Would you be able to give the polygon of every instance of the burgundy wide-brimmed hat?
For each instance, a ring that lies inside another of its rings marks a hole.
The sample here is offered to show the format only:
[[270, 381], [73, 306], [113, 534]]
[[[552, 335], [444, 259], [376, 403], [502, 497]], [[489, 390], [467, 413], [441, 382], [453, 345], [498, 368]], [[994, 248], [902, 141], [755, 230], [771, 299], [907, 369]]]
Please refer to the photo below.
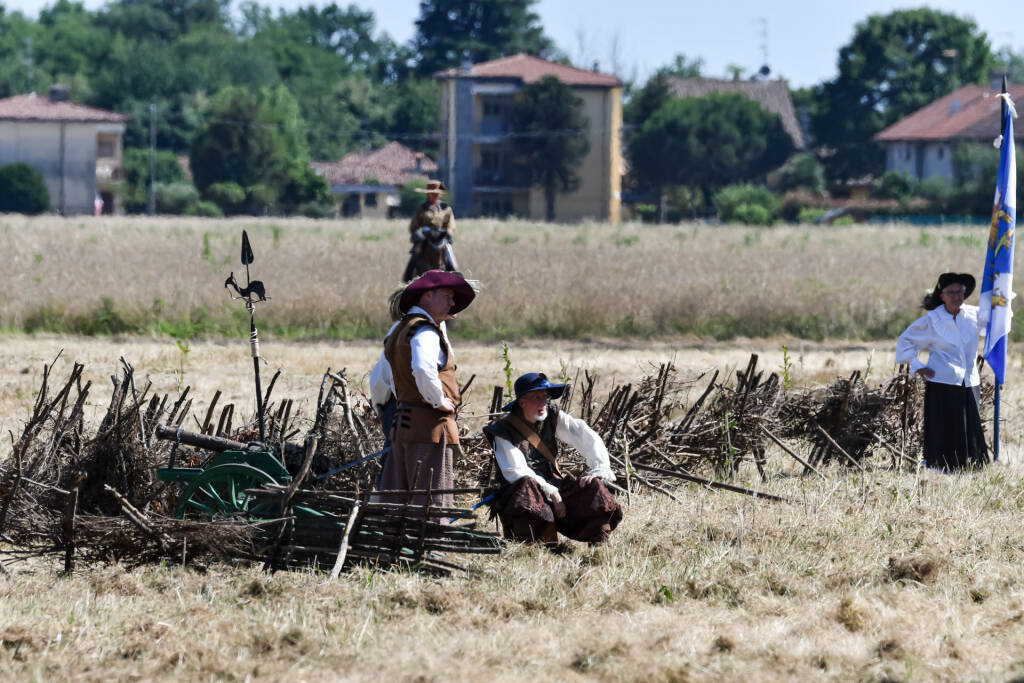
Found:
[[451, 288], [454, 292], [454, 306], [451, 313], [457, 313], [465, 309], [473, 300], [476, 294], [471, 286], [460, 273], [440, 270], [430, 270], [408, 284], [402, 293], [399, 302], [399, 307], [404, 314], [418, 302], [421, 295], [429, 290], [441, 288]]

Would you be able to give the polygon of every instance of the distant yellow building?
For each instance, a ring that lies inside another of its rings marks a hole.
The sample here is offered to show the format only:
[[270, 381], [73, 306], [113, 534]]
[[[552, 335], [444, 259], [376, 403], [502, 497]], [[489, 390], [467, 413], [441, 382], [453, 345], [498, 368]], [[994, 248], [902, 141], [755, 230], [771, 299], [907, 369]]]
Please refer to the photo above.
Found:
[[546, 218], [543, 189], [529, 186], [525, 170], [517, 166], [514, 139], [509, 136], [509, 114], [516, 95], [526, 85], [552, 75], [570, 86], [583, 102], [583, 113], [589, 121], [590, 151], [578, 168], [581, 181], [576, 192], [558, 195], [555, 206], [557, 222], [572, 222], [589, 219], [617, 222], [621, 219], [621, 180], [624, 168], [621, 146], [622, 108], [622, 83], [616, 76], [567, 66], [524, 54], [439, 72], [436, 76], [441, 84], [441, 133], [438, 163], [440, 175], [450, 189], [456, 216], [499, 216], [516, 215], [538, 220]]

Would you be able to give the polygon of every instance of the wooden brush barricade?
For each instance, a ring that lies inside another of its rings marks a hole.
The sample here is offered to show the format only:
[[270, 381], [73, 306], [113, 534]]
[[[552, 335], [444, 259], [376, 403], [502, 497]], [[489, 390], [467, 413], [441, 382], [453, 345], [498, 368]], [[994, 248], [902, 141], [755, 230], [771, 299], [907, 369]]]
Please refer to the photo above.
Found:
[[[474, 512], [466, 508], [384, 502], [350, 491], [296, 490], [290, 497], [285, 487], [267, 487], [246, 492], [261, 510], [282, 512], [282, 520], [262, 525], [256, 538], [257, 554], [272, 569], [312, 566], [337, 566], [367, 563], [385, 567], [398, 566], [415, 567], [443, 574], [463, 567], [442, 557], [440, 553], [497, 554], [500, 550], [500, 540], [496, 535], [476, 528]], [[443, 490], [377, 492], [373, 496], [387, 495], [404, 498], [417, 494], [430, 497], [451, 493], [479, 492], [479, 488]]]
[[[389, 504], [370, 496], [379, 471], [380, 431], [367, 399], [352, 392], [344, 371], [324, 373], [311, 417], [303, 417], [295, 399], [274, 400], [278, 371], [263, 392], [266, 443], [260, 448], [276, 469], [276, 477], [215, 477], [191, 491], [207, 495], [191, 507], [182, 503], [190, 491], [182, 480], [160, 480], [157, 469], [204, 471], [228, 450], [238, 450], [243, 461], [259, 434], [255, 416], [244, 416], [217, 391], [205, 407], [194, 412], [190, 387], [162, 396], [147, 382], [137, 387], [134, 368], [122, 357], [103, 416], [96, 425], [85, 421], [84, 408], [95, 391], [76, 362], [62, 381], [54, 375], [55, 362], [47, 365], [30, 415], [0, 468], [0, 536], [7, 561], [38, 555], [60, 556], [69, 571], [77, 561], [114, 561], [137, 564], [163, 560], [187, 563], [235, 559], [262, 561], [269, 569], [331, 565], [338, 571], [358, 561], [446, 572], [458, 567], [440, 553], [492, 553], [498, 551], [498, 539], [473, 527], [474, 514], [465, 508], [416, 506], [405, 496]], [[765, 479], [768, 454], [797, 461], [806, 473], [818, 473], [826, 462], [861, 470], [877, 454], [892, 467], [914, 466], [920, 451], [923, 383], [904, 372], [873, 386], [857, 372], [821, 387], [786, 389], [777, 374], [760, 370], [756, 354], [735, 373], [712, 368], [684, 379], [672, 363], [660, 364], [638, 382], [600, 388], [597, 374], [578, 371], [560, 405], [592, 425], [608, 446], [620, 490], [641, 487], [681, 500], [680, 484], [692, 483], [773, 500], [769, 493], [730, 482], [745, 463], [752, 463]], [[491, 449], [478, 430], [500, 414], [504, 390], [495, 386], [485, 410], [474, 413], [468, 382], [460, 420], [463, 456], [455, 461], [455, 478], [463, 505], [477, 503], [498, 478]], [[564, 470], [581, 475], [586, 465], [567, 448]]]

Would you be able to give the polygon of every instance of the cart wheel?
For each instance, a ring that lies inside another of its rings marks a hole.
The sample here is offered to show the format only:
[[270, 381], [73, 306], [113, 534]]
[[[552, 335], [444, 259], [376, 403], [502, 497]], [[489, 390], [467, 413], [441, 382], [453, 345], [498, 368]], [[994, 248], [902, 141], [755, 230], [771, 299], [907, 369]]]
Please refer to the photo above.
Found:
[[193, 481], [182, 493], [175, 513], [177, 518], [182, 519], [187, 518], [209, 520], [218, 517], [240, 515], [244, 517], [260, 516], [259, 509], [255, 504], [250, 507], [252, 499], [244, 493], [246, 489], [259, 488], [267, 484], [278, 484], [274, 478], [262, 470], [249, 465], [238, 463], [232, 463], [212, 467], [206, 470]]

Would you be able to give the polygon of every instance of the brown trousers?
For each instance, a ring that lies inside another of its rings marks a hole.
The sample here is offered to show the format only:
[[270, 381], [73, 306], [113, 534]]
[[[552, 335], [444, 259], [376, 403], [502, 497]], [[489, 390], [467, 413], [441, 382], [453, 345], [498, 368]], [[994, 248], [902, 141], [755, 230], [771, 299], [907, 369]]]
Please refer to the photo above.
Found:
[[542, 490], [533, 478], [525, 477], [502, 489], [492, 507], [502, 523], [505, 537], [514, 540], [527, 542], [536, 541], [552, 544], [557, 541], [557, 533], [578, 541], [593, 543], [604, 542], [622, 519], [622, 508], [599, 479], [594, 479], [585, 485], [575, 478], [567, 477], [561, 480], [558, 485], [567, 513], [562, 519], [556, 519], [553, 506], [544, 498]]
[[[459, 445], [447, 446], [442, 454], [441, 444], [427, 443], [412, 443], [401, 441], [392, 441], [392, 450], [384, 464], [379, 485], [380, 490], [417, 490], [432, 489], [454, 489], [453, 461]], [[431, 494], [430, 506], [450, 507], [454, 506], [454, 495], [449, 493], [437, 495]], [[381, 495], [382, 502], [404, 503], [408, 496], [401, 494]], [[418, 505], [427, 505], [427, 495], [413, 495], [412, 503]]]

